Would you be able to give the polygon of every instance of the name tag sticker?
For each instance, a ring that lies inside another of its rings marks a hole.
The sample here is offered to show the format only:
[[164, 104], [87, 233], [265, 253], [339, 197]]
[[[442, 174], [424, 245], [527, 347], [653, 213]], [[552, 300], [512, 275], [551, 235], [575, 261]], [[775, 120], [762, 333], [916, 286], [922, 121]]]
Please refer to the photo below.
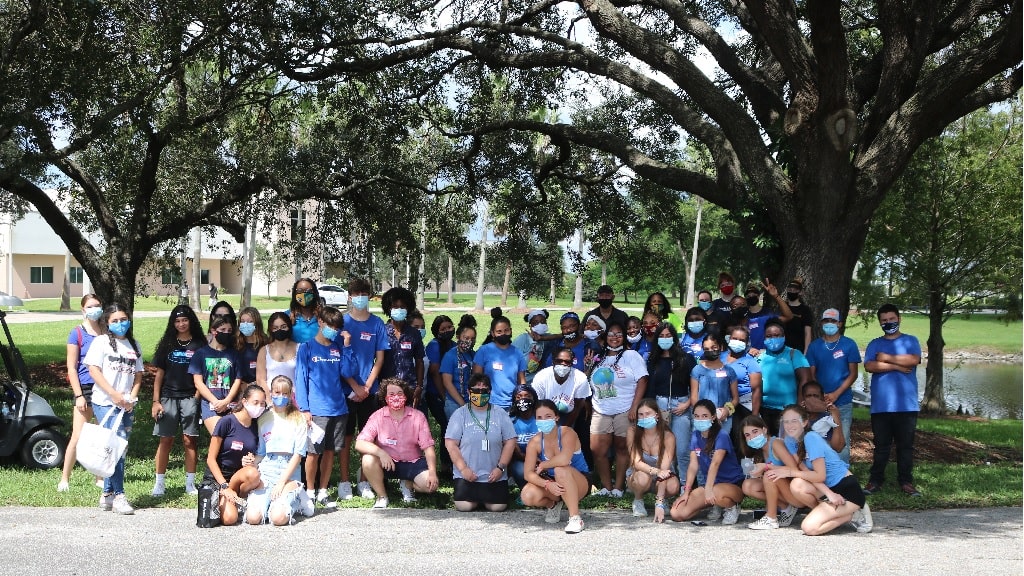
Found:
[[727, 377], [727, 372], [723, 370], [717, 370], [715, 374], [716, 377], [721, 378]]
[[838, 359], [844, 357], [844, 352], [841, 350], [837, 350], [833, 352], [833, 357], [834, 359]]
[[412, 343], [410, 342], [401, 342], [399, 347], [403, 350], [411, 350], [412, 348]]
[[495, 370], [499, 371], [503, 371], [503, 363], [498, 361], [494, 361], [493, 363], [492, 361], [492, 369]]
[[361, 332], [360, 336], [360, 340], [367, 341], [371, 341], [373, 336], [371, 333], [367, 332]]
[[390, 446], [396, 446], [397, 444], [397, 440], [395, 439], [386, 438], [382, 439], [383, 443]]
[[230, 449], [234, 451], [239, 451], [244, 449], [244, 447], [243, 442], [239, 441], [233, 441], [232, 440]]

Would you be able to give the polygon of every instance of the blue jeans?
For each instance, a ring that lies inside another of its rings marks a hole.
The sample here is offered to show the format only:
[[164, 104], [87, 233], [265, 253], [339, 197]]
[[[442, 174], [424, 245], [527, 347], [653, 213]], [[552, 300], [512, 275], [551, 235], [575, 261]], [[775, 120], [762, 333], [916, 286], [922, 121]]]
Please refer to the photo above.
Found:
[[853, 402], [838, 406], [840, 414], [840, 423], [843, 433], [845, 441], [844, 447], [840, 453], [841, 459], [848, 464], [850, 460], [850, 447], [853, 412]]
[[450, 420], [452, 415], [460, 406], [455, 400], [450, 397], [451, 396], [445, 395], [444, 411], [447, 419]]
[[[124, 494], [124, 471], [125, 459], [123, 455], [116, 465], [113, 475], [104, 480], [103, 494]], [[93, 404], [93, 410], [98, 422], [102, 422], [105, 416], [110, 412], [115, 411], [103, 425], [106, 429], [112, 429], [118, 415], [116, 410], [122, 410], [116, 407]], [[133, 419], [133, 412], [126, 412], [123, 416], [116, 432], [119, 437], [127, 440], [132, 427]]]
[[514, 460], [509, 464], [507, 474], [515, 483], [521, 489], [525, 486], [526, 482], [524, 475], [525, 473], [525, 462], [520, 460]]
[[[679, 476], [684, 483], [689, 462], [690, 452], [690, 442], [692, 426], [691, 410], [687, 410], [681, 417], [670, 413], [669, 427], [676, 439], [676, 465]], [[689, 397], [673, 397], [657, 396], [656, 401], [661, 411], [665, 412], [687, 401]]]

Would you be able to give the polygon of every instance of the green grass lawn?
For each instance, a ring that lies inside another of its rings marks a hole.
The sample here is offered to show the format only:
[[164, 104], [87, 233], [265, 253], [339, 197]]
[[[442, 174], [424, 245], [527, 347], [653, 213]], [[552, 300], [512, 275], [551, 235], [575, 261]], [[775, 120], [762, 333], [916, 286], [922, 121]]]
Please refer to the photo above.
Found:
[[[976, 314], [969, 317], [957, 316], [950, 319], [944, 326], [943, 335], [947, 350], [962, 350], [989, 351], [1006, 354], [1021, 354], [1024, 343], [1024, 334], [1019, 323], [1004, 323], [994, 316]], [[929, 320], [924, 314], [906, 313], [901, 316], [901, 332], [917, 336], [924, 350], [929, 333]], [[870, 340], [883, 334], [877, 322], [873, 321], [867, 325], [851, 323], [847, 328], [846, 335], [855, 340], [861, 347], [865, 347]]]

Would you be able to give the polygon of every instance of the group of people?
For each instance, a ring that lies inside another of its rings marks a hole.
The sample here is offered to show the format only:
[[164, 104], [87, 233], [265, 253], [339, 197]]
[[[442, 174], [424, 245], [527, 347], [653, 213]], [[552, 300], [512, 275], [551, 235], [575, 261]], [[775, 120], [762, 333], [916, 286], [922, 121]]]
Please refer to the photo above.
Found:
[[[749, 525], [756, 530], [790, 525], [800, 508], [812, 508], [800, 526], [808, 534], [823, 534], [848, 521], [861, 532], [871, 531], [871, 514], [864, 497], [881, 488], [891, 443], [897, 446], [899, 484], [904, 492], [918, 496], [912, 480], [912, 445], [916, 414], [916, 380], [908, 387], [921, 352], [916, 339], [899, 332], [899, 311], [888, 304], [877, 313], [885, 334], [868, 345], [864, 366], [872, 375], [872, 424], [876, 434], [876, 454], [869, 481], [862, 489], [848, 469], [853, 385], [861, 358], [856, 343], [842, 334], [843, 317], [832, 307], [820, 316], [822, 337], [812, 340], [810, 310], [801, 300], [802, 283], [792, 280], [783, 298], [771, 283], [748, 286], [741, 298], [730, 275], [719, 276], [719, 297], [702, 290], [696, 306], [677, 316], [663, 293], [650, 294], [640, 316], [629, 316], [614, 306], [614, 292], [608, 285], [598, 288], [598, 306], [583, 316], [568, 311], [559, 317], [558, 330], [549, 329], [546, 309], [526, 313], [527, 330], [513, 339], [512, 322], [496, 308], [483, 343], [478, 349], [476, 319], [465, 314], [457, 324], [444, 314], [434, 318], [426, 346], [427, 327], [410, 291], [396, 286], [381, 295], [385, 321], [369, 311], [370, 285], [359, 278], [350, 282], [348, 313], [323, 305], [313, 280], [301, 279], [294, 284], [289, 311], [272, 313], [265, 327], [257, 310], [245, 307], [237, 316], [225, 301], [213, 305], [207, 334], [188, 305], [174, 308], [153, 360], [157, 370], [152, 411], [158, 443], [154, 496], [162, 495], [169, 451], [180, 428], [185, 448], [186, 491], [194, 492], [200, 422], [212, 434], [204, 480], [220, 486], [224, 521], [289, 523], [295, 513], [312, 515], [316, 505], [327, 505], [335, 459], [339, 460], [338, 500], [353, 498], [349, 461], [352, 447], [362, 456], [355, 493], [383, 509], [389, 505], [385, 481], [396, 480], [404, 501], [438, 489], [440, 468], [451, 470], [456, 510], [505, 510], [513, 480], [523, 505], [546, 508], [548, 522], [559, 522], [563, 507], [569, 511], [568, 533], [584, 530], [578, 502], [587, 495], [621, 497], [627, 489], [634, 494], [633, 513], [647, 517], [644, 494], [655, 495], [654, 520], [688, 520], [710, 507], [708, 518], [735, 525], [744, 496], [766, 501], [765, 515]], [[120, 433], [126, 437], [139, 385], [140, 354], [124, 310], [88, 296], [82, 300], [85, 321], [68, 336], [68, 369], [76, 399], [75, 430], [59, 490], [67, 487], [78, 431], [93, 407], [101, 420], [109, 410], [124, 409]], [[123, 463], [105, 483], [100, 507], [132, 513], [123, 494]], [[428, 417], [443, 430], [444, 450], [435, 450]], [[93, 351], [92, 340], [106, 333], [105, 345]], [[762, 295], [775, 301], [777, 313], [762, 305]]]

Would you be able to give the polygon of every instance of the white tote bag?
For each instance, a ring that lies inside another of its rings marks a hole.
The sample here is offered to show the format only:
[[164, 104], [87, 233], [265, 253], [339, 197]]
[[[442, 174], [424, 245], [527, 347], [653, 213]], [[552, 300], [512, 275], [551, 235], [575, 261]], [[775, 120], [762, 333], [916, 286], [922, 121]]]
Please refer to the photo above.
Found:
[[[117, 463], [125, 453], [128, 445], [128, 441], [118, 436], [116, 431], [120, 427], [124, 412], [123, 408], [109, 411], [100, 424], [85, 423], [82, 429], [77, 447], [77, 460], [87, 471], [101, 478], [107, 478], [113, 475]], [[115, 411], [118, 412], [113, 427], [109, 429], [102, 426]]]

